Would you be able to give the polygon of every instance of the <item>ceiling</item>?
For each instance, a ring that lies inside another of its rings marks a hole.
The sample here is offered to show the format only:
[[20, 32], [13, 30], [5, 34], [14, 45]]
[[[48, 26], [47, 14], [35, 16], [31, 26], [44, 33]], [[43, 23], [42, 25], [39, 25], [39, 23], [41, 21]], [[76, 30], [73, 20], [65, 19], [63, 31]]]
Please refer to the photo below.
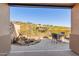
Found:
[[73, 3], [9, 3], [10, 6], [42, 6], [55, 7], [71, 7], [75, 4]]
[[60, 6], [73, 6], [75, 4], [73, 3], [50, 3], [47, 5], [51, 5]]

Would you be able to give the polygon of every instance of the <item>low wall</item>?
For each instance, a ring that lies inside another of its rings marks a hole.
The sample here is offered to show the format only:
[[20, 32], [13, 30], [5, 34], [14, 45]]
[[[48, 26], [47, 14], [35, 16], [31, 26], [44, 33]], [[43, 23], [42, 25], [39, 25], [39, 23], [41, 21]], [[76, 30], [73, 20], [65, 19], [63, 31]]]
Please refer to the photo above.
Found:
[[10, 35], [2, 35], [4, 36], [0, 36], [0, 55], [4, 55], [8, 54], [10, 50], [10, 45], [11, 45], [10, 41], [12, 41], [8, 39], [10, 39]]
[[78, 54], [79, 54], [79, 35], [73, 34], [71, 34], [70, 43], [70, 49]]

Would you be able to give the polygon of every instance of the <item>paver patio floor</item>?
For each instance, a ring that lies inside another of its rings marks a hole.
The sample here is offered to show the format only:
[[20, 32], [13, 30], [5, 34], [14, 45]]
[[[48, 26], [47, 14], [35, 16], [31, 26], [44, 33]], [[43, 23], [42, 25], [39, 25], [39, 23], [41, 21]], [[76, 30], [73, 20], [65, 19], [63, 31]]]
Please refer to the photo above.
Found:
[[44, 56], [48, 55], [50, 56], [53, 55], [51, 56], [59, 55], [64, 56], [64, 55], [68, 56], [72, 55], [71, 56], [77, 55], [75, 54], [74, 53], [70, 51], [69, 46], [69, 44], [67, 43], [60, 43], [60, 42], [56, 44], [55, 42], [47, 39], [43, 40], [41, 42], [34, 45], [27, 46], [13, 45], [11, 46], [11, 50], [9, 55], [16, 55], [14, 56], [18, 55], [22, 56], [21, 55], [25, 56], [30, 55], [36, 55], [40, 56], [41, 55], [46, 55]]

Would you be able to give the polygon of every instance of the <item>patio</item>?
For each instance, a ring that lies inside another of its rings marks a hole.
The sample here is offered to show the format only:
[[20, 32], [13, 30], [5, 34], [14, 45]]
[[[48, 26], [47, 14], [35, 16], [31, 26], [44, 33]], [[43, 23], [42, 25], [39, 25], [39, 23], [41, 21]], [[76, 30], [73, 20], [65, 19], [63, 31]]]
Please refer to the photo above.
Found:
[[49, 56], [54, 55], [77, 55], [75, 54], [74, 53], [70, 51], [69, 46], [69, 44], [67, 43], [62, 43], [60, 42], [56, 44], [55, 42], [47, 39], [43, 40], [41, 40], [41, 42], [34, 45], [27, 46], [13, 45], [11, 47], [11, 51], [9, 55], [16, 55], [14, 54], [19, 55], [51, 55]]

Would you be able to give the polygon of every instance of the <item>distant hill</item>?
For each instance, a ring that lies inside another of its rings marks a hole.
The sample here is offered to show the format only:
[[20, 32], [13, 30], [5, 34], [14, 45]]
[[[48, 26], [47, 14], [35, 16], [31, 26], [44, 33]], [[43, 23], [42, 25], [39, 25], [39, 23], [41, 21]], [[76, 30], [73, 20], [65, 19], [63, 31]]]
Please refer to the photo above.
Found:
[[45, 24], [44, 25], [40, 24], [36, 24], [29, 22], [25, 22], [17, 21], [12, 21], [14, 22], [12, 23], [19, 24], [21, 29], [20, 28], [20, 33], [24, 34], [22, 35], [33, 36], [45, 36], [49, 37], [50, 35], [50, 33], [56, 33], [65, 32], [66, 35], [71, 33], [71, 29], [68, 27], [61, 26], [57, 26]]

